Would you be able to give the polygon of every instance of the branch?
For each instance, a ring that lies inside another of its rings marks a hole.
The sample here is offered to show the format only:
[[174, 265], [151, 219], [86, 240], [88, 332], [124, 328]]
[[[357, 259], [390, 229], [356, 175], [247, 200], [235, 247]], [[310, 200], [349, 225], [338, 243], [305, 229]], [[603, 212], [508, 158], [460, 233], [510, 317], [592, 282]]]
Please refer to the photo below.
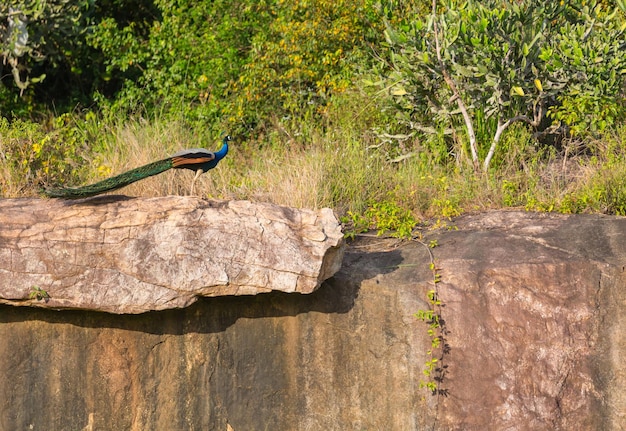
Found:
[[538, 96], [533, 106], [533, 120], [526, 115], [519, 115], [512, 117], [502, 124], [501, 120], [498, 120], [498, 126], [488, 153], [483, 163], [483, 170], [485, 173], [488, 169], [492, 158], [495, 152], [496, 147], [504, 131], [512, 124], [516, 122], [524, 122], [534, 127], [539, 127], [539, 126], [544, 114], [544, 104]]
[[483, 171], [487, 172], [492, 158], [495, 152], [496, 147], [500, 140], [503, 133], [509, 126], [515, 122], [525, 122], [531, 125], [535, 126], [534, 122], [528, 116], [524, 115], [519, 115], [512, 117], [502, 124], [501, 120], [498, 120], [497, 128], [488, 153], [484, 161], [483, 166]]
[[457, 105], [463, 117], [469, 137], [472, 160], [475, 172], [479, 171], [479, 162], [478, 158], [476, 138], [472, 123], [470, 116], [454, 81], [450, 76], [444, 64], [441, 54], [441, 50], [439, 42], [439, 36], [436, 13], [437, 0], [433, 0], [432, 3], [433, 27], [435, 35], [435, 44], [436, 54], [444, 80], [452, 91], [457, 103]]
[[542, 119], [543, 119], [545, 106], [543, 102], [541, 101], [539, 97], [538, 97], [534, 105], [534, 120], [535, 121], [528, 123], [534, 127], [539, 127], [540, 124]]
[[28, 87], [29, 83], [28, 76], [25, 81], [21, 80], [19, 67], [17, 58], [13, 57], [9, 57], [8, 62], [11, 67], [11, 69], [15, 84], [17, 85], [20, 90], [20, 97], [23, 95], [23, 91]]
[[[411, 122], [409, 122], [409, 127], [414, 130], [425, 133], [430, 134], [437, 134], [439, 131], [434, 127], [430, 126], [426, 126], [419, 124]], [[445, 135], [449, 135], [453, 134], [453, 128], [446, 128], [441, 132]]]

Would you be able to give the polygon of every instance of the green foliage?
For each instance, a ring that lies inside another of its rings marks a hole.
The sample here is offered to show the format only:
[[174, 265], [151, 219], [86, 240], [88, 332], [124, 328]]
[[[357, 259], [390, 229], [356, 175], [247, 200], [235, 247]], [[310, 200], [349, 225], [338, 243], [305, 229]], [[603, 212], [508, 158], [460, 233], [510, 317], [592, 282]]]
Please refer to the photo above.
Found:
[[371, 225], [375, 227], [378, 231], [377, 235], [382, 235], [390, 231], [392, 236], [402, 238], [410, 238], [412, 235], [412, 231], [418, 222], [413, 216], [409, 210], [399, 207], [395, 202], [384, 201], [379, 203], [374, 203], [369, 207], [365, 213], [365, 217], [371, 221]]
[[222, 0], [194, 2], [178, 0], [156, 0], [159, 18], [150, 24], [139, 19], [123, 22], [121, 17], [109, 16], [98, 21], [89, 40], [90, 44], [102, 52], [106, 62], [106, 77], [123, 80], [123, 88], [112, 105], [113, 110], [124, 112], [160, 112], [190, 121], [220, 122], [234, 134], [246, 134], [255, 129], [265, 130], [273, 123], [291, 118], [306, 119], [326, 115], [330, 96], [349, 89], [355, 72], [371, 62], [370, 47], [380, 41], [384, 19], [407, 13], [416, 1], [383, 2], [384, 6], [371, 0], [347, 1], [261, 1], [240, 0], [234, 3]]
[[[323, 111], [330, 95], [345, 91], [351, 84], [354, 69], [362, 59], [354, 60], [364, 56], [364, 47], [377, 39], [382, 22], [374, 3], [369, 0], [324, 0], [315, 2], [295, 1], [278, 1], [272, 11], [274, 16], [266, 32], [258, 32], [252, 40], [253, 49], [235, 88], [238, 93], [237, 102], [240, 116], [254, 114], [259, 117], [270, 115], [302, 115], [302, 111], [315, 110], [319, 113]], [[252, 112], [245, 112], [250, 107], [256, 107]]]
[[545, 63], [546, 70], [550, 72], [558, 72], [559, 84], [567, 86], [562, 91], [556, 94], [559, 104], [550, 107], [549, 116], [568, 125], [572, 134], [580, 136], [593, 135], [597, 136], [624, 116], [623, 93], [624, 75], [626, 71], [626, 54], [622, 46], [626, 40], [625, 33], [624, 14], [603, 4], [611, 2], [582, 2], [582, 6], [573, 18], [563, 23], [559, 31], [552, 35], [551, 44], [543, 48], [540, 57]]
[[[401, 121], [422, 133], [429, 130], [428, 124], [434, 119], [437, 123], [445, 122], [454, 129], [462, 123], [467, 135], [474, 168], [482, 160], [484, 170], [488, 168], [502, 134], [513, 122], [523, 121], [537, 128], [541, 125], [549, 108], [551, 117], [569, 123], [575, 132], [590, 127], [601, 132], [624, 114], [621, 105], [621, 87], [626, 68], [626, 52], [621, 48], [626, 43], [621, 13], [614, 11], [610, 14], [595, 2], [587, 6], [583, 0], [568, 2], [543, 2], [536, 0], [504, 1], [499, 0], [458, 2], [449, 0], [437, 15], [412, 21], [409, 28], [388, 28], [385, 33], [392, 52], [391, 71], [379, 77], [378, 86], [387, 90], [395, 102], [395, 108]], [[595, 109], [593, 121], [584, 115], [585, 109]]]
[[432, 287], [427, 293], [429, 309], [419, 310], [415, 313], [415, 317], [419, 320], [427, 324], [427, 334], [431, 342], [431, 347], [426, 351], [427, 359], [422, 370], [426, 380], [420, 380], [420, 388], [425, 388], [430, 391], [432, 395], [447, 395], [447, 390], [441, 387], [447, 373], [447, 365], [444, 364], [446, 356], [449, 352], [449, 346], [446, 342], [446, 338], [447, 332], [442, 314], [443, 302], [439, 299], [438, 286], [441, 281], [441, 275], [435, 261], [433, 253], [431, 249], [437, 246], [437, 240], [431, 240], [428, 245], [420, 241], [428, 250], [430, 258], [430, 263], [429, 267], [432, 273]]
[[155, 4], [160, 14], [159, 19], [149, 23], [146, 16], [141, 20], [125, 22], [119, 17], [108, 17], [97, 23], [88, 42], [103, 53], [106, 59], [106, 71], [109, 76], [121, 75], [124, 80], [124, 88], [113, 103], [113, 109], [123, 112], [173, 112], [178, 118], [198, 119], [205, 122], [215, 121], [224, 109], [225, 100], [242, 71], [242, 67], [251, 48], [250, 42], [253, 35], [267, 27], [270, 18], [267, 3], [243, 1], [189, 2], [174, 0], [156, 0]]
[[[553, 119], [563, 123], [569, 127], [569, 131], [573, 136], [582, 137], [591, 135], [597, 137], [606, 131], [614, 127], [619, 121], [623, 119], [626, 112], [625, 106], [622, 99], [614, 96], [587, 94], [580, 92], [559, 97], [560, 104], [550, 108], [548, 112], [548, 116]], [[593, 88], [589, 91], [595, 92]], [[593, 112], [593, 116], [588, 114]]]
[[33, 286], [31, 287], [31, 291], [29, 294], [29, 299], [35, 299], [38, 301], [44, 300], [45, 302], [49, 302], [50, 297], [49, 293], [45, 290], [37, 286]]
[[432, 205], [438, 208], [438, 212], [441, 216], [446, 217], [454, 217], [460, 215], [461, 213], [458, 202], [448, 199], [435, 198]]
[[94, 62], [92, 54], [84, 44], [84, 36], [88, 28], [91, 0], [52, 0], [48, 1], [32, 0], [23, 0], [16, 2], [0, 2], [0, 92], [0, 103], [2, 107], [2, 115], [25, 115], [42, 108], [42, 99], [53, 97], [65, 101], [69, 94], [76, 95], [85, 84], [89, 85], [81, 76]]
[[584, 196], [589, 196], [593, 199], [592, 203], [601, 211], [605, 213], [618, 215], [622, 216], [626, 216], [626, 160], [623, 153], [619, 159], [610, 162], [599, 171], [587, 190], [584, 190]]
[[78, 183], [89, 166], [85, 166], [85, 160], [88, 156], [89, 152], [84, 131], [76, 125], [70, 115], [63, 115], [54, 119], [49, 130], [38, 124], [22, 120], [17, 120], [10, 122], [5, 118], [0, 118], [0, 165], [5, 168], [0, 178], [0, 191], [3, 196], [11, 196], [27, 190], [33, 191], [37, 185], [50, 184]]
[[390, 236], [398, 238], [411, 238], [413, 230], [418, 222], [409, 210], [402, 208], [392, 201], [373, 202], [362, 215], [351, 211], [346, 216], [341, 219], [343, 223], [349, 225], [350, 229], [346, 234], [347, 237], [352, 238], [357, 234], [373, 229], [377, 230], [377, 235], [380, 236], [389, 233]]
[[521, 203], [517, 200], [518, 192], [517, 185], [513, 181], [503, 180], [501, 185], [502, 195], [502, 202], [505, 207], [512, 207], [517, 206]]

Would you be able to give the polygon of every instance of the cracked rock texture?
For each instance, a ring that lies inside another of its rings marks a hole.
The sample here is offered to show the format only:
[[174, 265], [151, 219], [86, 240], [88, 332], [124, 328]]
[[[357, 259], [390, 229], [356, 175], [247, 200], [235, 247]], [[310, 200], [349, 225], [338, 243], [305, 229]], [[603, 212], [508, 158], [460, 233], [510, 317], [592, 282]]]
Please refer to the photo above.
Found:
[[347, 247], [342, 269], [310, 295], [276, 292], [261, 295], [202, 298], [187, 308], [129, 315], [0, 306], [0, 429], [13, 430], [269, 430], [623, 430], [626, 426], [626, 282], [626, 218], [584, 215], [570, 216], [513, 212], [494, 212], [463, 217], [450, 223], [458, 228], [427, 233], [424, 241], [438, 240], [433, 251], [442, 281], [438, 285], [449, 350], [440, 363], [448, 367], [440, 388], [447, 396], [433, 396], [419, 385], [430, 345], [426, 325], [413, 314], [428, 307], [426, 299], [432, 278], [428, 250], [421, 244], [371, 238], [358, 240]]
[[[106, 196], [76, 201], [25, 199], [0, 200], [0, 302], [60, 309], [84, 309], [117, 313], [136, 313], [188, 306], [202, 296], [251, 295], [276, 290], [286, 292], [310, 293], [340, 268], [343, 252], [343, 238], [340, 225], [330, 209], [316, 211], [295, 209], [246, 201], [210, 201], [186, 197], [164, 197], [145, 199], [131, 199], [120, 196]], [[38, 289], [45, 290], [46, 296], [37, 298]]]

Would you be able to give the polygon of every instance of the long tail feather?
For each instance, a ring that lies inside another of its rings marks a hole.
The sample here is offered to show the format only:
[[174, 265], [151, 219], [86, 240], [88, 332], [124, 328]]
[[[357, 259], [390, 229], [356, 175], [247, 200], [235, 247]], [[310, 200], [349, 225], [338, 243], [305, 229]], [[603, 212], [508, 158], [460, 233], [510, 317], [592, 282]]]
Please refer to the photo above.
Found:
[[54, 198], [75, 199], [88, 197], [115, 190], [126, 186], [132, 183], [151, 176], [156, 175], [172, 168], [172, 159], [168, 158], [145, 165], [93, 184], [81, 187], [63, 188], [47, 188], [41, 191], [46, 196]]

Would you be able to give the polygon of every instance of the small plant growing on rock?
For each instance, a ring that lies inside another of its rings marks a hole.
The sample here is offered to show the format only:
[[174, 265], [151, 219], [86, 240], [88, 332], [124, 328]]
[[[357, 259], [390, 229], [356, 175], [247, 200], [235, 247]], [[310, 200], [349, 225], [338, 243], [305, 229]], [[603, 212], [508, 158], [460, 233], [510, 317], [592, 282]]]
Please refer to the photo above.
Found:
[[50, 297], [49, 293], [45, 290], [37, 286], [33, 286], [31, 287], [31, 291], [29, 294], [29, 299], [35, 299], [38, 301], [44, 300], [45, 302], [49, 302]]

